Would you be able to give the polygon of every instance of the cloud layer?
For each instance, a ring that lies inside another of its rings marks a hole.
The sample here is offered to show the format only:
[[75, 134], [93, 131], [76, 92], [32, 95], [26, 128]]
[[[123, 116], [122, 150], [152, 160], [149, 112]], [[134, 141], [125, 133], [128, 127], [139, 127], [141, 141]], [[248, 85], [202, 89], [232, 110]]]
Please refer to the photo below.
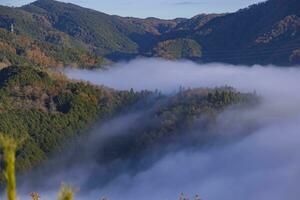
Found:
[[[249, 124], [257, 125], [250, 136], [225, 146], [217, 146], [200, 150], [183, 149], [163, 155], [157, 154], [159, 158], [144, 170], [136, 171], [126, 167], [126, 161], [118, 162], [110, 166], [98, 166], [88, 155], [93, 153], [92, 147], [99, 145], [107, 134], [121, 134], [140, 113], [124, 115], [109, 122], [102, 126], [95, 127], [90, 138], [82, 143], [81, 150], [78, 156], [85, 154], [85, 159], [80, 162], [69, 163], [68, 168], [54, 173], [58, 176], [44, 178], [54, 170], [50, 166], [40, 174], [36, 173], [31, 174], [39, 185], [42, 181], [38, 179], [45, 180], [40, 190], [43, 199], [50, 199], [54, 193], [50, 185], [63, 180], [83, 189], [76, 198], [80, 200], [97, 199], [106, 196], [113, 200], [123, 200], [140, 199], [144, 200], [161, 199], [176, 200], [181, 192], [191, 197], [197, 193], [205, 200], [230, 200], [234, 199], [253, 200], [280, 200], [284, 199], [293, 200], [298, 200], [300, 193], [298, 186], [300, 182], [300, 131], [300, 94], [299, 90], [300, 80], [300, 70], [296, 68], [277, 68], [270, 66], [265, 67], [259, 66], [247, 67], [218, 64], [200, 65], [186, 61], [174, 62], [155, 59], [141, 59], [126, 63], [120, 63], [104, 71], [98, 70], [91, 71], [83, 70], [69, 70], [65, 73], [71, 78], [84, 80], [122, 90], [133, 88], [137, 90], [147, 89], [151, 90], [158, 89], [168, 94], [178, 90], [179, 86], [190, 87], [211, 87], [229, 85], [246, 92], [257, 91], [263, 98], [263, 103], [255, 109], [249, 110], [228, 110], [221, 114], [217, 120], [218, 128], [225, 134], [230, 134], [234, 132], [243, 132]], [[20, 192], [25, 194], [35, 187], [28, 180]], [[94, 177], [94, 182], [86, 182], [90, 177]], [[108, 181], [103, 181], [111, 176], [115, 177]], [[61, 161], [66, 162], [67, 157], [63, 157]], [[144, 158], [146, 164], [148, 158]]]

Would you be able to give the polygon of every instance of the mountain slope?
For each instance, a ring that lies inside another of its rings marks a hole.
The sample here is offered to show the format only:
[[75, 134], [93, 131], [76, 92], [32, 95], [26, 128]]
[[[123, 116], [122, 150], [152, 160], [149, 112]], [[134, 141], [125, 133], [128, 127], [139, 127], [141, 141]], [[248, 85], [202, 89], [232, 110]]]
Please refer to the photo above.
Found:
[[121, 22], [114, 18], [110, 16], [103, 13], [84, 8], [71, 4], [61, 3], [56, 1], [48, 0], [40, 0], [30, 4], [23, 7], [22, 9], [31, 13], [38, 14], [44, 16], [54, 28], [68, 34], [75, 38], [80, 40], [87, 44], [94, 46], [100, 49], [100, 52], [111, 51], [124, 51], [135, 52], [138, 46], [133, 42], [129, 40], [123, 32], [129, 31], [130, 27], [127, 29]]
[[[187, 145], [192, 147], [192, 143], [197, 146], [207, 145], [215, 141], [218, 137], [212, 130], [216, 125], [216, 119], [220, 113], [231, 106], [250, 107], [257, 105], [259, 101], [259, 97], [251, 93], [241, 93], [230, 87], [223, 87], [212, 89], [198, 88], [183, 90], [174, 95], [162, 98], [155, 102], [151, 109], [143, 115], [138, 117], [130, 127], [121, 134], [107, 138], [108, 142], [103, 143], [103, 145], [98, 147], [97, 158], [97, 162], [102, 163], [109, 162], [120, 159], [125, 160], [129, 157], [142, 158], [147, 150], [160, 149], [159, 152], [162, 153], [161, 149], [171, 147], [167, 144]], [[198, 136], [194, 137], [192, 132], [196, 130]]]
[[[13, 8], [2, 6], [0, 6], [0, 42], [1, 46], [0, 51], [0, 62], [2, 65], [13, 64], [21, 64], [15, 60], [23, 60], [22, 64], [27, 63], [23, 61], [33, 64], [53, 67], [62, 66], [73, 66], [98, 67], [102, 65], [104, 61], [101, 57], [97, 57], [94, 53], [90, 51], [84, 43], [77, 41], [72, 37], [64, 33], [59, 31], [52, 27], [44, 16], [35, 15], [22, 10], [18, 8]], [[10, 33], [11, 25], [14, 24], [14, 33]]]
[[[62, 67], [66, 66], [79, 67], [91, 68], [98, 67], [102, 66], [105, 62], [103, 58], [95, 55], [91, 52], [84, 48], [76, 47], [69, 47], [64, 44], [56, 44], [48, 42], [41, 40], [34, 40], [33, 38], [23, 35], [13, 34], [4, 29], [0, 29], [0, 64], [1, 68], [11, 65], [34, 65], [46, 67]], [[59, 41], [60, 34], [55, 36]]]
[[23, 10], [36, 14], [44, 16], [54, 28], [67, 34], [87, 44], [97, 51], [101, 55], [106, 55], [112, 53], [116, 53], [137, 54], [140, 50], [145, 48], [144, 39], [150, 39], [168, 30], [176, 25], [177, 21], [155, 19], [155, 18], [142, 19], [130, 18], [125, 18], [109, 15], [89, 9], [70, 4], [63, 3], [51, 0], [39, 0], [31, 4], [22, 7]]
[[[40, 0], [19, 8], [0, 7], [0, 28], [10, 30], [10, 25], [15, 23], [15, 33], [19, 36], [25, 36], [40, 43], [39, 47], [46, 56], [55, 60], [55, 65], [71, 65], [85, 67], [98, 67], [110, 61], [116, 61], [134, 58], [138, 56], [157, 56], [169, 59], [191, 59], [201, 62], [223, 62], [235, 64], [265, 64], [288, 65], [299, 64], [300, 56], [300, 38], [299, 30], [300, 26], [299, 1], [295, 0], [271, 0], [245, 8], [234, 13], [224, 14], [202, 14], [189, 19], [164, 20], [153, 18], [139, 19], [135, 18], [114, 16], [71, 4], [50, 0]], [[1, 65], [6, 65], [13, 62], [4, 57]], [[65, 51], [63, 59], [58, 56], [61, 51]], [[27, 56], [20, 55], [23, 59], [29, 60]], [[6, 42], [3, 46], [13, 46]]]
[[270, 63], [286, 65], [287, 64], [296, 64], [296, 58], [291, 58], [292, 54], [296, 56], [294, 52], [300, 48], [299, 15], [300, 17], [300, 2], [296, 0], [269, 0], [269, 1], [255, 5], [231, 14], [214, 18], [203, 26], [195, 30], [190, 29], [190, 33], [186, 36], [196, 40], [203, 48], [203, 62], [224, 62], [244, 64], [270, 64]]
[[[143, 113], [137, 122], [138, 126], [130, 128], [130, 134], [122, 140], [120, 145], [112, 145], [114, 140], [105, 145], [104, 151], [112, 147], [110, 153], [101, 158], [107, 161], [115, 159], [114, 155], [125, 156], [140, 152], [143, 148], [142, 146], [148, 147], [164, 139], [172, 139], [182, 128], [192, 125], [200, 117], [209, 116], [208, 122], [212, 122], [217, 113], [232, 105], [247, 105], [257, 101], [257, 97], [252, 94], [241, 93], [229, 88], [203, 89], [190, 89], [171, 96], [163, 96], [157, 93], [145, 91], [138, 92], [130, 91], [118, 91], [104, 87], [98, 87], [82, 82], [70, 81], [60, 74], [52, 71], [26, 66], [11, 66], [0, 70], [0, 132], [15, 138], [23, 139], [24, 143], [17, 153], [17, 171], [25, 171], [39, 165], [54, 153], [60, 152], [69, 145], [70, 141], [84, 134], [95, 122], [99, 123], [118, 114], [128, 110]], [[126, 141], [133, 145], [128, 146]], [[102, 155], [99, 151], [99, 160]], [[123, 149], [123, 152], [118, 152]]]
[[76, 82], [68, 80], [61, 75], [51, 71], [47, 71], [29, 66], [25, 67], [19, 66], [11, 66], [0, 71], [0, 132], [10, 135], [12, 137], [25, 139], [24, 144], [18, 153], [17, 158], [17, 167], [18, 171], [22, 171], [27, 170], [39, 164], [46, 159], [53, 153], [61, 150], [73, 139], [77, 136], [83, 134], [83, 130], [90, 127], [95, 121], [102, 121], [116, 114], [130, 105], [135, 103], [150, 94], [146, 92], [142, 93], [138, 93], [126, 91], [117, 91], [107, 88], [94, 86], [81, 82]]

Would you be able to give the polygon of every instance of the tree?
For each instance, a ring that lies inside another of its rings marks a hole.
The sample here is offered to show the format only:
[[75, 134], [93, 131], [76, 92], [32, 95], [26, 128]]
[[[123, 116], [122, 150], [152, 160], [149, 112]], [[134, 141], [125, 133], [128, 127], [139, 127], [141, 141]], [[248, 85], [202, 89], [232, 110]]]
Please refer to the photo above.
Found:
[[0, 134], [0, 145], [3, 151], [3, 155], [5, 163], [6, 164], [4, 174], [7, 184], [7, 194], [8, 200], [15, 200], [17, 199], [16, 190], [16, 186], [15, 167], [15, 155], [18, 144], [14, 139], [3, 134]]
[[30, 195], [32, 199], [33, 200], [40, 200], [40, 197], [38, 193], [37, 192], [33, 192], [31, 193], [30, 194]]
[[73, 200], [74, 196], [75, 189], [73, 187], [63, 184], [62, 185], [58, 195], [58, 200]]

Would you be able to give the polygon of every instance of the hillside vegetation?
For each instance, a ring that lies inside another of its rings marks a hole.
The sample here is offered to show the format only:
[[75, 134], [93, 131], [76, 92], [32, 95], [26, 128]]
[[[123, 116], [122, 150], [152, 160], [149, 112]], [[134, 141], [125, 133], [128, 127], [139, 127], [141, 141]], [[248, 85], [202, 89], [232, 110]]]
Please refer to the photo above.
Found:
[[201, 47], [196, 41], [189, 39], [177, 39], [175, 40], [168, 40], [158, 43], [156, 47], [154, 47], [154, 56], [160, 57], [168, 59], [178, 59], [182, 58], [193, 59], [195, 60], [201, 58], [202, 54]]
[[[230, 87], [223, 87], [213, 89], [203, 88], [182, 90], [175, 95], [162, 97], [157, 100], [153, 105], [151, 109], [137, 119], [134, 123], [130, 125], [128, 133], [124, 129], [122, 134], [115, 136], [111, 136], [105, 144], [98, 147], [97, 159], [101, 164], [120, 159], [127, 159], [134, 156], [136, 162], [139, 157], [143, 157], [145, 152], [159, 151], [163, 146], [168, 147], [169, 144], [178, 145], [193, 144], [200, 148], [210, 144], [218, 139], [218, 135], [213, 132], [213, 128], [216, 124], [216, 120], [220, 113], [231, 107], [238, 107], [243, 108], [255, 106], [259, 103], [260, 99], [256, 94], [250, 93], [241, 93]], [[227, 139], [221, 138], [225, 141]]]
[[[11, 50], [16, 49], [16, 53], [1, 53], [0, 61], [2, 66], [12, 64], [21, 59], [36, 64], [40, 64], [43, 57], [43, 64], [50, 66], [64, 66], [68, 65], [88, 68], [95, 67], [100, 67], [111, 61], [115, 61], [132, 59], [138, 56], [157, 56], [169, 59], [191, 59], [200, 62], [223, 62], [237, 64], [266, 64], [289, 65], [299, 64], [299, 30], [300, 4], [298, 0], [271, 0], [242, 9], [234, 13], [222, 14], [201, 14], [189, 19], [162, 20], [155, 18], [140, 19], [110, 15], [71, 4], [50, 0], [39, 0], [19, 8], [0, 6], [0, 28], [10, 31], [11, 24], [14, 24], [16, 38], [25, 38], [26, 46], [22, 39], [16, 39], [17, 44], [8, 41], [12, 36], [7, 36], [8, 33], [0, 35], [0, 48], [3, 52], [7, 47]], [[21, 46], [20, 51], [16, 46]], [[33, 55], [37, 54], [37, 60]]]
[[[216, 114], [231, 105], [245, 105], [256, 100], [256, 96], [252, 94], [246, 94], [240, 93], [230, 88], [184, 90], [173, 96], [169, 97], [145, 91], [140, 92], [128, 91], [118, 91], [103, 87], [98, 87], [82, 82], [69, 81], [60, 74], [52, 71], [26, 66], [12, 66], [0, 70], [0, 132], [6, 133], [10, 136], [16, 138], [26, 138], [23, 146], [17, 153], [17, 171], [24, 171], [40, 164], [49, 157], [52, 153], [63, 150], [64, 145], [81, 134], [94, 123], [114, 116], [137, 102], [145, 102], [138, 107], [144, 109], [150, 106], [152, 111], [139, 119], [141, 127], [133, 127], [132, 133], [127, 136], [133, 139], [127, 149], [115, 154], [119, 156], [129, 151], [139, 152], [143, 148], [150, 145], [153, 141], [157, 141], [177, 133], [183, 128], [191, 126], [195, 120], [202, 116], [207, 116], [212, 120]], [[122, 145], [108, 145], [113, 148], [122, 149], [123, 143], [129, 138], [122, 140]], [[115, 151], [106, 154], [106, 159], [110, 160], [115, 158], [107, 156]], [[158, 98], [148, 98], [155, 94]], [[142, 101], [148, 99], [153, 103]]]
[[17, 67], [13, 66], [0, 70], [0, 132], [6, 133], [12, 137], [19, 138], [25, 138], [25, 143], [22, 148], [17, 153], [17, 170], [20, 171], [26, 170], [38, 165], [48, 157], [51, 153], [59, 151], [73, 138], [86, 128], [90, 126], [97, 120], [103, 120], [114, 115], [135, 102], [150, 94], [146, 92], [136, 93], [132, 91], [116, 91], [103, 87], [97, 87], [81, 82], [72, 82], [55, 73], [29, 67]]
[[106, 61], [102, 58], [92, 54], [85, 49], [69, 47], [62, 45], [57, 45], [46, 42], [39, 40], [34, 40], [29, 37], [20, 35], [13, 34], [5, 30], [0, 28], [0, 67], [4, 67], [12, 65], [27, 65], [44, 66], [56, 68], [59, 68], [67, 66], [74, 67], [81, 67], [90, 68], [101, 67]]
[[254, 5], [244, 9], [239, 10], [238, 12], [215, 18], [200, 28], [190, 32], [187, 37], [192, 37], [204, 48], [202, 61], [206, 62], [223, 62], [237, 64], [264, 64], [291, 65], [297, 63], [298, 55], [297, 53], [300, 47], [300, 34], [299, 30], [300, 2], [297, 0], [268, 0], [268, 1]]

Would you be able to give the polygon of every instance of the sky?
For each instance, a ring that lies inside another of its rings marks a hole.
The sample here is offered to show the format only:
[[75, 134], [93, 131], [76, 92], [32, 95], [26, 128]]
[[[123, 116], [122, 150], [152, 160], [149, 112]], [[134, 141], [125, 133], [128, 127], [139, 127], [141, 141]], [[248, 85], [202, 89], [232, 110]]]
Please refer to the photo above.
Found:
[[[109, 14], [114, 14], [122, 16], [128, 16], [144, 18], [149, 17], [155, 17], [167, 19], [171, 19], [179, 17], [184, 17], [189, 18], [198, 14], [203, 13], [217, 13], [232, 12], [237, 10], [248, 6], [252, 4], [264, 1], [265, 0], [108, 0], [63, 0], [61, 1], [73, 3], [81, 6], [91, 8]], [[0, 0], [0, 5], [19, 6], [29, 3], [34, 1], [31, 0]]]

